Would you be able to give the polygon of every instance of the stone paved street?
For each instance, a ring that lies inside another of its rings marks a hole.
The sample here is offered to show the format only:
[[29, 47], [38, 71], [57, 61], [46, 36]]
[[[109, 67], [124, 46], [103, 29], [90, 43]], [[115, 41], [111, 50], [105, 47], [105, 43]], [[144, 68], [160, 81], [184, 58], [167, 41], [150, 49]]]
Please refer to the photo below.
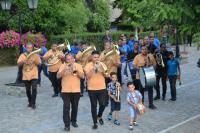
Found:
[[[105, 110], [103, 116], [104, 122], [103, 126], [99, 125], [98, 129], [94, 131], [92, 128], [93, 124], [92, 120], [90, 103], [89, 98], [87, 92], [84, 93], [84, 97], [80, 99], [78, 111], [78, 119], [77, 124], [80, 126], [76, 129], [71, 126], [71, 133], [84, 133], [88, 132], [101, 133], [125, 133], [129, 132], [142, 133], [154, 133], [158, 132], [177, 133], [196, 133], [200, 132], [200, 116], [198, 116], [200, 113], [200, 99], [199, 95], [200, 77], [200, 68], [197, 67], [196, 63], [200, 56], [200, 53], [193, 46], [192, 48], [188, 47], [189, 55], [181, 55], [184, 57], [188, 56], [187, 62], [181, 64], [181, 80], [185, 85], [179, 86], [177, 81], [177, 101], [173, 102], [167, 101], [171, 98], [169, 84], [168, 82], [167, 87], [167, 100], [165, 101], [160, 100], [154, 101], [154, 105], [158, 108], [155, 110], [150, 110], [148, 107], [148, 96], [146, 91], [144, 105], [146, 106], [147, 110], [146, 114], [142, 116], [138, 116], [137, 121], [140, 126], [134, 127], [133, 131], [128, 130], [129, 124], [129, 108], [126, 101], [126, 95], [128, 91], [125, 85], [123, 87], [124, 92], [121, 95], [122, 106], [119, 116], [118, 121], [122, 124], [119, 126], [113, 124], [114, 118], [110, 122], [107, 118], [110, 108], [110, 104]], [[21, 98], [10, 96], [5, 95], [5, 83], [13, 83], [17, 75], [17, 67], [9, 67], [7, 68], [0, 68], [0, 133], [19, 133], [31, 133], [35, 132], [40, 133], [59, 133], [66, 132], [63, 130], [64, 126], [62, 119], [63, 103], [61, 97], [52, 98], [53, 92], [53, 88], [47, 79], [42, 73], [42, 86], [39, 88], [41, 93], [37, 95], [37, 99], [36, 104], [37, 108], [34, 110], [27, 107], [28, 103], [27, 98]], [[155, 96], [155, 89], [154, 94]]]

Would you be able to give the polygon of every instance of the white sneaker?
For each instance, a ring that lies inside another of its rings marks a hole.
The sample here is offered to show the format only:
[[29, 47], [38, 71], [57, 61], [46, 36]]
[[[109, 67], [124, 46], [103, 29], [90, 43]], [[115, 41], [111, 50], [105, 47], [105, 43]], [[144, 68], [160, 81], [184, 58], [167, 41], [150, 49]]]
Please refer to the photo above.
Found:
[[129, 129], [132, 130], [133, 130], [133, 126], [129, 126]]
[[137, 122], [133, 122], [134, 127], [135, 126], [138, 126]]

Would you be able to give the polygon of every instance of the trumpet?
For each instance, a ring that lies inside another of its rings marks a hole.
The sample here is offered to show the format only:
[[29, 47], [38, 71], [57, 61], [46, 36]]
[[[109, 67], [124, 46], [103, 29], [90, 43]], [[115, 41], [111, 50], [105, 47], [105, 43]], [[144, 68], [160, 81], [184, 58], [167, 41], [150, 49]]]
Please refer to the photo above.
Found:
[[75, 76], [79, 73], [78, 72], [75, 68], [73, 63], [68, 63], [67, 65], [68, 67], [71, 66], [69, 69], [70, 69], [69, 73], [70, 73], [74, 76]]
[[177, 78], [179, 81], [179, 85], [182, 86], [183, 84], [184, 83], [180, 81], [179, 74], [177, 74]]
[[99, 71], [104, 73], [106, 75], [110, 74], [109, 73], [109, 71], [103, 66], [102, 62], [98, 61], [96, 61], [95, 64], [98, 64], [98, 69]]
[[115, 102], [120, 102], [119, 95], [120, 92], [119, 87], [117, 84], [119, 83], [117, 81], [116, 83], [116, 89], [117, 87], [116, 92], [116, 99], [117, 101]]
[[157, 65], [162, 65], [162, 67], [165, 67], [162, 56], [159, 52], [158, 54], [157, 52], [156, 57], [158, 59], [157, 63], [159, 64]]

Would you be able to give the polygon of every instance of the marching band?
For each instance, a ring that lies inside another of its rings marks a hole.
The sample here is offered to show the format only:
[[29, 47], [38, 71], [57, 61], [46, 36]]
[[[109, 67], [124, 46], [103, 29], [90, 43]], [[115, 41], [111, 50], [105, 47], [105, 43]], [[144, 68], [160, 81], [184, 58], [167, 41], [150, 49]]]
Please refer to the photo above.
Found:
[[[41, 58], [45, 65], [49, 67], [49, 79], [51, 80], [54, 90], [53, 98], [59, 95], [63, 100], [63, 119], [65, 126], [64, 130], [69, 131], [70, 129], [70, 121], [73, 127], [78, 127], [77, 122], [78, 105], [80, 97], [83, 96], [84, 85], [85, 79], [87, 82], [87, 88], [91, 106], [91, 112], [94, 125], [92, 129], [97, 129], [98, 127], [97, 119], [102, 126], [104, 123], [102, 116], [105, 108], [109, 103], [109, 96], [111, 103], [111, 111], [107, 119], [111, 120], [113, 111], [116, 111], [117, 115], [120, 110], [120, 100], [119, 92], [123, 91], [120, 84], [124, 81], [124, 71], [130, 70], [132, 81], [127, 84], [127, 89], [130, 91], [127, 95], [127, 101], [130, 107], [130, 130], [133, 130], [132, 125], [137, 126], [136, 119], [136, 112], [138, 115], [146, 113], [146, 109], [144, 105], [144, 92], [146, 88], [148, 92], [149, 106], [150, 110], [156, 108], [153, 103], [153, 100], [160, 99], [160, 91], [159, 80], [162, 78], [163, 91], [162, 100], [166, 100], [166, 82], [169, 77], [172, 98], [169, 100], [176, 101], [176, 88], [174, 87], [177, 77], [180, 79], [180, 69], [178, 60], [173, 59], [173, 53], [166, 51], [166, 45], [163, 43], [158, 46], [154, 43], [155, 39], [151, 32], [150, 41], [147, 35], [144, 39], [145, 44], [141, 45], [139, 44], [144, 40], [139, 39], [140, 43], [136, 40], [134, 35], [131, 35], [131, 39], [130, 43], [126, 44], [126, 40], [121, 39], [118, 41], [118, 45], [106, 42], [104, 51], [100, 54], [96, 49], [94, 45], [88, 46], [83, 42], [81, 42], [81, 48], [79, 48], [76, 42], [71, 49], [68, 40], [63, 44], [58, 45], [54, 41], [51, 46], [51, 49], [42, 56], [40, 56], [36, 53], [43, 53], [42, 48], [32, 52], [32, 44], [26, 44], [26, 53], [20, 55], [18, 62], [18, 66], [23, 66], [23, 79], [26, 87], [28, 100], [28, 107], [36, 108], [35, 102], [36, 100], [38, 76], [38, 69], [41, 65]], [[116, 82], [117, 73], [121, 73], [122, 81]], [[153, 99], [153, 87], [155, 87], [157, 95]], [[120, 125], [116, 116], [114, 124]], [[70, 102], [72, 107], [71, 114], [71, 119], [69, 114], [70, 108]], [[97, 100], [99, 104], [99, 110], [97, 114]], [[32, 95], [30, 91], [32, 86]], [[121, 68], [119, 72], [117, 68]], [[179, 73], [176, 71], [178, 67]], [[73, 48], [75, 51], [71, 52]], [[64, 51], [68, 51], [65, 54]], [[117, 96], [119, 100], [116, 100]], [[128, 46], [129, 48], [127, 53]]]

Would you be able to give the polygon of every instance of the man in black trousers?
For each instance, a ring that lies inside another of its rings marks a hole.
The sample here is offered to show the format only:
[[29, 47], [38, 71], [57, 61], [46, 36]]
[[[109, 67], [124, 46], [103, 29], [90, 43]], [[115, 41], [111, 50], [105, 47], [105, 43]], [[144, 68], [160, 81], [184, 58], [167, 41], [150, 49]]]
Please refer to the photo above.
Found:
[[[154, 100], [160, 99], [160, 89], [159, 82], [161, 77], [162, 79], [162, 83], [163, 89], [162, 100], [166, 100], [165, 95], [166, 97], [166, 91], [167, 87], [166, 83], [167, 73], [168, 68], [167, 66], [167, 62], [169, 59], [168, 55], [168, 51], [166, 50], [166, 46], [163, 42], [161, 45], [160, 43], [160, 51], [157, 51], [155, 54], [156, 62], [157, 60], [156, 67], [156, 83], [155, 87], [157, 95], [155, 96]], [[160, 56], [162, 58], [156, 58]]]

